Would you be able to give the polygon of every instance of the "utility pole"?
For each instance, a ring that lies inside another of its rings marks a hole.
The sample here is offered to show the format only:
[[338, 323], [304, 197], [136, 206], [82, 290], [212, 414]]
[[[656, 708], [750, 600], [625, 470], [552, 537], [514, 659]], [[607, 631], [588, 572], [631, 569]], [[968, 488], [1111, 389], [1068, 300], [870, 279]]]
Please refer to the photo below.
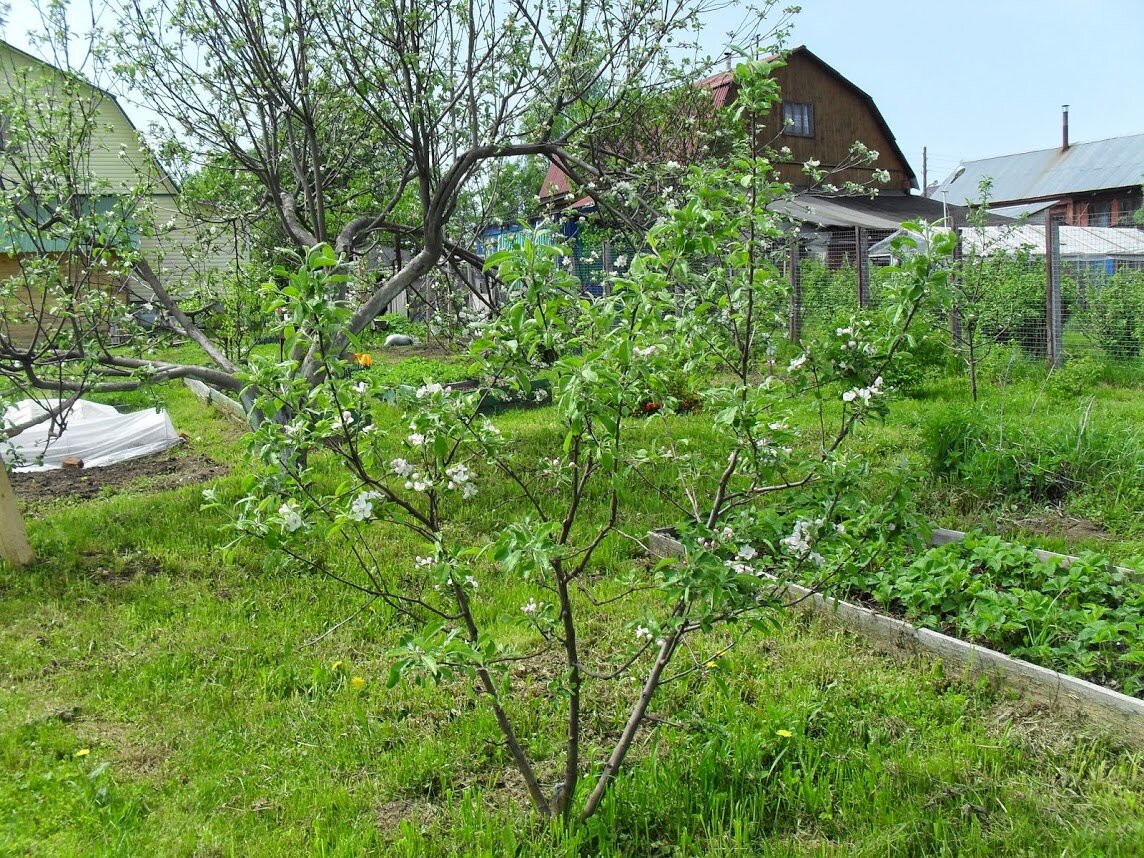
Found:
[[923, 172], [922, 192], [923, 196], [928, 196], [928, 170], [927, 147], [923, 146], [922, 160]]

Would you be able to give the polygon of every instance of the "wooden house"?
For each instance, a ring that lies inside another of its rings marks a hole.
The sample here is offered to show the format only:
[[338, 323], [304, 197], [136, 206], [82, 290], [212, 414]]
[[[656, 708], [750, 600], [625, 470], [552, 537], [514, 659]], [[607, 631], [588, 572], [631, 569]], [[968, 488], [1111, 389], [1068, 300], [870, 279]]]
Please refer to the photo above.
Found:
[[[791, 153], [776, 164], [780, 178], [797, 190], [808, 190], [808, 180], [802, 166], [813, 159], [818, 161], [821, 169], [829, 171], [847, 162], [853, 144], [858, 141], [879, 153], [875, 163], [859, 168], [844, 169], [831, 177], [830, 182], [839, 186], [845, 182], [870, 183], [874, 170], [885, 170], [891, 176], [888, 184], [878, 186], [881, 194], [907, 194], [918, 186], [916, 176], [899, 147], [888, 125], [870, 96], [804, 46], [799, 46], [784, 55], [785, 65], [776, 69], [773, 75], [781, 90], [782, 100], [774, 104], [768, 115], [758, 118], [764, 134], [774, 139], [776, 148], [786, 147]], [[582, 196], [572, 187], [568, 177], [556, 164], [551, 164], [539, 194], [543, 203], [560, 207], [592, 205], [590, 198]], [[726, 70], [698, 80], [695, 87], [710, 91], [715, 109], [733, 106], [737, 92], [733, 71]]]
[[[160, 164], [114, 96], [71, 72], [64, 71], [0, 40], [0, 188], [24, 208], [49, 210], [66, 188], [80, 212], [91, 212], [97, 224], [102, 213], [130, 231], [129, 242], [149, 263], [165, 287], [174, 294], [189, 293], [202, 280], [233, 269], [243, 246], [241, 225], [205, 225], [191, 219], [179, 209], [177, 186]], [[63, 237], [26, 224], [39, 219], [32, 217], [0, 223], [0, 283], [13, 283], [39, 258], [52, 255], [66, 278], [105, 289], [128, 303], [145, 303], [154, 295], [140, 279], [85, 269]], [[5, 293], [35, 310], [44, 300], [29, 289], [9, 288]], [[60, 139], [72, 141], [73, 150], [67, 153], [68, 167], [61, 167]], [[51, 177], [69, 174], [66, 183]], [[120, 210], [130, 199], [131, 212]], [[4, 315], [10, 323], [14, 313]]]
[[[776, 201], [772, 208], [803, 224], [803, 251], [818, 253], [831, 268], [849, 264], [867, 273], [869, 261], [865, 253], [871, 245], [891, 234], [902, 221], [912, 219], [941, 220], [947, 213], [939, 202], [911, 193], [919, 187], [915, 174], [871, 96], [803, 45], [783, 54], [784, 64], [772, 72], [782, 95], [765, 116], [758, 117], [759, 133], [781, 156], [776, 163], [777, 176], [792, 188], [793, 199]], [[541, 202], [555, 212], [594, 210], [593, 197], [574, 187], [559, 165], [551, 164], [540, 190]], [[710, 91], [712, 106], [717, 110], [733, 107], [738, 93], [733, 71], [728, 69], [696, 81], [696, 89]], [[812, 160], [827, 174], [830, 185], [841, 186], [849, 182], [878, 188], [877, 196], [845, 194], [812, 186], [803, 165]], [[852, 167], [851, 150], [857, 141], [879, 154], [873, 163]], [[581, 275], [589, 291], [596, 291], [602, 274], [597, 268]], [[693, 147], [683, 147], [686, 151], [677, 160], [711, 153], [695, 152]], [[888, 183], [873, 182], [874, 171], [886, 171]], [[576, 227], [565, 225], [565, 234], [571, 239]], [[860, 275], [860, 302], [864, 293], [864, 276]], [[573, 265], [581, 269], [578, 252]]]

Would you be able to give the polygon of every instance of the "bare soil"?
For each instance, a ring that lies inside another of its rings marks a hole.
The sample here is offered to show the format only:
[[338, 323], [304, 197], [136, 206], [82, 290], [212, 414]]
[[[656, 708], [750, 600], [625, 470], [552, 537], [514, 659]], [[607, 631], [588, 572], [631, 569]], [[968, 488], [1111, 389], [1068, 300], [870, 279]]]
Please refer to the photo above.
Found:
[[205, 482], [226, 474], [229, 469], [205, 456], [176, 449], [108, 466], [10, 474], [10, 479], [17, 497], [32, 510], [36, 507], [62, 499], [81, 500], [110, 496], [125, 491], [151, 493]]

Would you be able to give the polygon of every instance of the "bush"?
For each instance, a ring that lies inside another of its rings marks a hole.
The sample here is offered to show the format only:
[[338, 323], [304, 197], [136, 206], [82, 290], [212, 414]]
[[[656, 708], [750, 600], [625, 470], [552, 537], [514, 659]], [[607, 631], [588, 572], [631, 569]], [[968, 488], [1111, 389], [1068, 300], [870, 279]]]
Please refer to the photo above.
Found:
[[1105, 367], [1098, 361], [1088, 356], [1067, 361], [1062, 367], [1052, 371], [1048, 381], [1048, 391], [1051, 398], [1060, 401], [1070, 401], [1090, 393], [1105, 377]]
[[1088, 331], [1109, 357], [1116, 359], [1127, 359], [1139, 357], [1144, 351], [1144, 271], [1120, 271], [1102, 283], [1093, 284], [1088, 296]]

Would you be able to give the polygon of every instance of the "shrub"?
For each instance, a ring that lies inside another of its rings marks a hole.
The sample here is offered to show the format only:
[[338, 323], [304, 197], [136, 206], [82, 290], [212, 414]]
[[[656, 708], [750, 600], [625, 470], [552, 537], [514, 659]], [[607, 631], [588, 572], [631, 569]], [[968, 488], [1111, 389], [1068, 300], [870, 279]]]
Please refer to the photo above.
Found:
[[1109, 357], [1116, 359], [1138, 358], [1144, 350], [1144, 271], [1120, 271], [1102, 283], [1093, 284], [1088, 295], [1088, 319], [1087, 330]]

